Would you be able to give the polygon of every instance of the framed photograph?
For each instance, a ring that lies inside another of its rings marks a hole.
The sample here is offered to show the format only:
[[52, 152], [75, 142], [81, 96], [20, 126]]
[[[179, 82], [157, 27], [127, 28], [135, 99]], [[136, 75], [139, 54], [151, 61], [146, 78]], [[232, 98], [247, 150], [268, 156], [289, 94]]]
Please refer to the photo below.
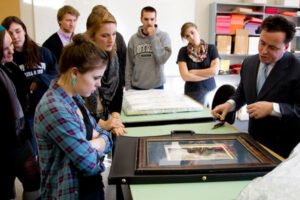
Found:
[[205, 173], [244, 172], [269, 171], [278, 165], [281, 161], [268, 152], [258, 144], [246, 133], [240, 133], [236, 134], [201, 134], [190, 136], [173, 136], [138, 138], [135, 173], [138, 174], [182, 174]]

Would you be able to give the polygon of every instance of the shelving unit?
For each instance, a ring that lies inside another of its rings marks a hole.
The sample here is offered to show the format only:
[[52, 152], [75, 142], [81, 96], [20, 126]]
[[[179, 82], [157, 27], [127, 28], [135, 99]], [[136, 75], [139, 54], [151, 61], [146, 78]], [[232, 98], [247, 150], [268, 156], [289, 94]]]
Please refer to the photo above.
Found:
[[[258, 18], [263, 19], [270, 15], [275, 15], [273, 14], [266, 14], [265, 11], [266, 8], [273, 8], [278, 9], [278, 13], [289, 11], [287, 12], [295, 12], [300, 11], [300, 7], [291, 7], [276, 5], [249, 4], [239, 3], [231, 4], [233, 3], [222, 3], [217, 2], [210, 4], [210, 8], [209, 39], [209, 44], [216, 44], [216, 35], [226, 35], [233, 36], [236, 34], [225, 34], [221, 33], [221, 34], [216, 33], [216, 19], [217, 15], [224, 15], [239, 14], [246, 15], [246, 17], [254, 17]], [[229, 59], [231, 62], [231, 64], [238, 64], [242, 62], [245, 57], [250, 55], [226, 54], [221, 54], [221, 59]], [[300, 53], [300, 34], [294, 38], [291, 44], [291, 51], [295, 53], [295, 51]], [[250, 8], [254, 11], [252, 13], [236, 12], [232, 12], [233, 9], [238, 7], [245, 8]], [[289, 20], [293, 21], [297, 25], [295, 26], [300, 26], [300, 16], [293, 17], [285, 17]], [[261, 34], [249, 34], [249, 36], [254, 37], [259, 37]]]

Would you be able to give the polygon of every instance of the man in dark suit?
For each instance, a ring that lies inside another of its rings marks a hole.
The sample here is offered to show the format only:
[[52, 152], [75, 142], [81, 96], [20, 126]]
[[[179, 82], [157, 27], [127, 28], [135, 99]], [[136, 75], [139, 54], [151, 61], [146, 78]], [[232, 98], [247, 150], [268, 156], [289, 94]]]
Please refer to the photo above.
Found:
[[283, 17], [279, 16], [269, 16], [263, 22], [261, 26], [261, 33], [259, 43], [259, 54], [246, 58], [242, 65], [241, 76], [241, 80], [236, 92], [229, 101], [216, 107], [212, 112], [213, 116], [223, 120], [228, 112], [237, 110], [247, 103], [247, 111], [249, 114], [249, 134], [256, 140], [286, 158], [300, 140], [300, 62], [292, 53], [288, 52], [289, 42], [293, 39], [295, 32], [295, 25]]
[[56, 57], [58, 63], [61, 54], [62, 48], [71, 42], [74, 34], [74, 31], [76, 27], [77, 20], [80, 14], [79, 13], [76, 9], [71, 6], [67, 5], [59, 9], [57, 15], [57, 20], [60, 28], [57, 32], [52, 35], [43, 43], [43, 47], [45, 47], [49, 49]]

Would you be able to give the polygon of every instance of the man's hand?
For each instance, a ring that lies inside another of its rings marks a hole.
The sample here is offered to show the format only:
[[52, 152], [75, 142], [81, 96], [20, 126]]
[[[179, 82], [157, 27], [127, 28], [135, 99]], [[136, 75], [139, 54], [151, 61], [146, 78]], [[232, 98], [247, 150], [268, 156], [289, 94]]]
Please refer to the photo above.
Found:
[[221, 120], [225, 120], [225, 118], [227, 114], [230, 110], [231, 108], [231, 104], [229, 102], [225, 102], [227, 103], [221, 104], [219, 105], [214, 108], [211, 113], [214, 117], [219, 118]]
[[154, 26], [149, 26], [151, 27], [147, 27], [147, 31], [149, 36], [151, 36], [155, 34], [156, 30]]
[[254, 117], [255, 119], [259, 119], [267, 116], [271, 114], [273, 110], [273, 103], [265, 101], [261, 101], [254, 103], [247, 106], [247, 112], [248, 112], [250, 117]]

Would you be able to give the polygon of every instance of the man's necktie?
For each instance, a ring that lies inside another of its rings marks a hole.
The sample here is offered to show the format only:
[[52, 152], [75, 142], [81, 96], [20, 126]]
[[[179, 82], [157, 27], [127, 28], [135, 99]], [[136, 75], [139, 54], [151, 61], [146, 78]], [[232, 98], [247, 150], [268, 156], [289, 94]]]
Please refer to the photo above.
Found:
[[264, 65], [259, 74], [257, 84], [257, 94], [259, 93], [267, 77], [268, 65], [269, 64], [264, 64]]

